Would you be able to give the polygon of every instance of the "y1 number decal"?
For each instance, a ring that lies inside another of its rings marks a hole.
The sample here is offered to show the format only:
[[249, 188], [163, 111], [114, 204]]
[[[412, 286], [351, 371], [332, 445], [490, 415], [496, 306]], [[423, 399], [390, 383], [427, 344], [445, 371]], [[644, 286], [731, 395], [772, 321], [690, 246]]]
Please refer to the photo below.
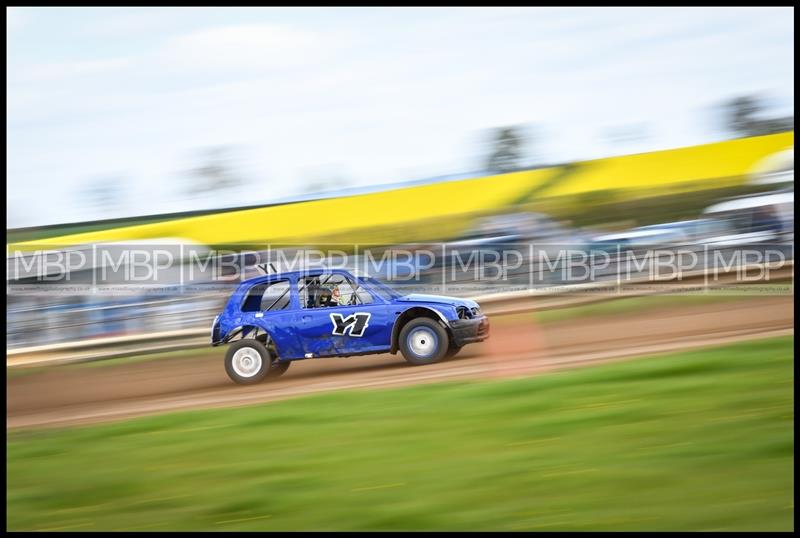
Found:
[[349, 331], [350, 336], [357, 337], [361, 337], [366, 329], [371, 315], [370, 313], [357, 312], [345, 317], [338, 313], [331, 313], [330, 317], [333, 323], [333, 335], [344, 335]]

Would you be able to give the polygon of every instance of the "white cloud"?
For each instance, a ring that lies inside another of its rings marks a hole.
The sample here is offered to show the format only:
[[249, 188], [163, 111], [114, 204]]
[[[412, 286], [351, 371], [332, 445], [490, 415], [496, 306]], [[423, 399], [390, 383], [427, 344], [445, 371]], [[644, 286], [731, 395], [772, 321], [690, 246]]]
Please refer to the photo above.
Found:
[[37, 83], [56, 82], [62, 82], [66, 79], [77, 77], [85, 77], [97, 75], [107, 75], [113, 72], [125, 69], [131, 62], [126, 58], [113, 58], [105, 60], [93, 60], [55, 63], [45, 63], [33, 65], [27, 68], [22, 68], [18, 74], [25, 82]]
[[329, 44], [324, 43], [319, 36], [311, 32], [288, 27], [269, 24], [245, 24], [197, 31], [170, 39], [156, 58], [171, 67], [205, 71], [211, 73], [218, 71], [236, 71], [242, 74], [274, 67], [296, 66], [317, 59]]
[[29, 10], [17, 7], [6, 7], [7, 27], [7, 32], [9, 33], [20, 30], [26, 25], [29, 20]]
[[[610, 126], [647, 123], [652, 149], [704, 140], [704, 119], [696, 117], [705, 106], [740, 91], [777, 89], [776, 98], [793, 101], [793, 28], [791, 20], [765, 11], [637, 10], [320, 10], [249, 11], [229, 10], [168, 13], [169, 25], [159, 18], [161, 10], [137, 12], [135, 19], [110, 9], [119, 36], [109, 42], [103, 11], [78, 20], [59, 48], [37, 18], [9, 45], [8, 140], [10, 193], [37, 205], [42, 187], [54, 183], [64, 192], [88, 178], [110, 172], [131, 178], [142, 195], [129, 213], [151, 211], [166, 199], [198, 148], [230, 143], [246, 148], [247, 174], [257, 183], [250, 191], [250, 202], [294, 194], [309, 171], [335, 163], [354, 182], [367, 185], [474, 169], [482, 130], [504, 124], [536, 123], [546, 135], [539, 145], [546, 160], [595, 157], [609, 150], [599, 136]], [[76, 209], [65, 202], [46, 214], [51, 220], [75, 219]]]

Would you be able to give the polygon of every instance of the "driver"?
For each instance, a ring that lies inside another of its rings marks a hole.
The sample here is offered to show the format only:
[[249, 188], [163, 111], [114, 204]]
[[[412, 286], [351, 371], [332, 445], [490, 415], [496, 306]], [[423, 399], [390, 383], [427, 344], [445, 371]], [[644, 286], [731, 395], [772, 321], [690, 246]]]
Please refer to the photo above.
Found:
[[340, 305], [341, 303], [341, 294], [338, 285], [334, 285], [332, 291], [332, 304], [336, 305]]
[[337, 283], [333, 288], [332, 295], [333, 305], [344, 306], [348, 305], [348, 299], [341, 292]]

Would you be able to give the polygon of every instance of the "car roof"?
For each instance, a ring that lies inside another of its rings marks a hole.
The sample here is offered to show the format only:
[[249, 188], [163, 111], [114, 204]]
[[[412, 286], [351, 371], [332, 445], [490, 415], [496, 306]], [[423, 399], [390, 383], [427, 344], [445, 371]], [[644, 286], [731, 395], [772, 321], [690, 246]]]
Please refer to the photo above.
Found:
[[242, 282], [239, 287], [249, 287], [253, 285], [273, 281], [273, 280], [294, 279], [311, 274], [315, 275], [327, 273], [336, 274], [344, 274], [350, 276], [354, 276], [352, 272], [346, 269], [336, 268], [317, 267], [294, 271], [278, 272], [259, 276], [248, 279]]

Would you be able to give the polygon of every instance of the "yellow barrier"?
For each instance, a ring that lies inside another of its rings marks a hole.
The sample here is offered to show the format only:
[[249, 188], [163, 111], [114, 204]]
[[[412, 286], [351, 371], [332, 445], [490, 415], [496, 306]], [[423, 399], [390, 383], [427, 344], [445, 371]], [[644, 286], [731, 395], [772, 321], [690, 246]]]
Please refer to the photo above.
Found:
[[617, 190], [654, 189], [687, 191], [699, 189], [720, 188], [741, 184], [746, 180], [745, 176], [759, 160], [773, 153], [793, 146], [794, 132], [782, 133], [655, 152], [608, 158], [578, 163], [575, 173], [565, 177], [563, 181], [539, 193], [543, 197], [554, 197], [578, 194], [595, 190]]
[[433, 239], [469, 224], [470, 215], [500, 210], [514, 203], [529, 201], [532, 194], [537, 200], [573, 195], [596, 190], [616, 190], [620, 192], [641, 189], [671, 192], [724, 187], [742, 183], [746, 175], [757, 162], [770, 154], [793, 146], [794, 132], [783, 133], [649, 153], [579, 162], [573, 171], [558, 167], [402, 188], [388, 191], [176, 219], [168, 221], [130, 226], [8, 245], [11, 249], [30, 250], [51, 245], [68, 245], [167, 238], [176, 238], [208, 245], [300, 242], [307, 245], [322, 241], [399, 243]]
[[[398, 227], [395, 241], [410, 241], [403, 233], [403, 227], [422, 220], [441, 219], [504, 207], [551, 177], [559, 169], [551, 168], [456, 181], [445, 182], [374, 193], [191, 217], [149, 224], [138, 225], [14, 244], [12, 248], [33, 249], [51, 245], [68, 245], [164, 238], [180, 238], [208, 245], [219, 245], [230, 243], [300, 242], [307, 244], [337, 236], [351, 242], [368, 241], [363, 237], [355, 235], [346, 239], [348, 233], [390, 226]], [[437, 235], [435, 230], [430, 230], [428, 239]]]

